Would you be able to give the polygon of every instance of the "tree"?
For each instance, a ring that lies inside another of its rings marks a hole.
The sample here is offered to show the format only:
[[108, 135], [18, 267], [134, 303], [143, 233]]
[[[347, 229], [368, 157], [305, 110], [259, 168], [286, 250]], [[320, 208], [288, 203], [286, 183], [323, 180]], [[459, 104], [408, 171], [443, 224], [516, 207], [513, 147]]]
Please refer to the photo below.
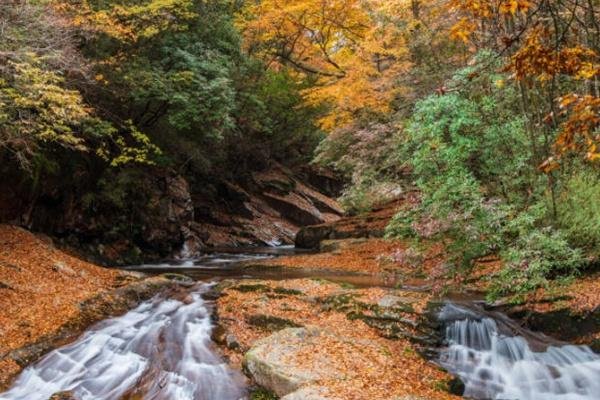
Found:
[[[503, 0], [499, 2], [486, 0], [453, 0], [451, 4], [454, 17], [460, 19], [451, 30], [452, 36], [465, 42], [473, 48], [492, 47], [507, 58], [506, 70], [512, 73], [521, 86], [523, 104], [526, 112], [537, 125], [537, 129], [544, 127], [547, 139], [541, 166], [547, 173], [558, 167], [558, 159], [571, 152], [583, 154], [586, 159], [592, 161], [600, 158], [598, 147], [600, 140], [600, 119], [598, 115], [600, 111], [600, 67], [598, 63], [600, 52], [600, 31], [598, 23], [600, 16], [597, 3], [592, 1]], [[557, 128], [558, 132], [551, 152], [550, 143]], [[538, 93], [543, 93], [538, 102], [534, 99]]]
[[[14, 4], [0, 6], [0, 23], [4, 35], [0, 47], [0, 146], [20, 168], [30, 171], [44, 164], [41, 160], [52, 157], [51, 153], [57, 146], [64, 150], [97, 154], [114, 164], [131, 161], [148, 162], [157, 149], [151, 145], [141, 133], [118, 128], [102, 120], [75, 87], [74, 82], [87, 80], [89, 65], [77, 49], [74, 32], [67, 19], [60, 15], [51, 6], [17, 0]], [[38, 165], [33, 168], [32, 161], [37, 161]]]
[[400, 20], [404, 15], [390, 15], [388, 2], [351, 0], [297, 0], [291, 1], [265, 0], [247, 5], [239, 22], [243, 28], [247, 48], [252, 53], [266, 59], [271, 68], [278, 69], [286, 65], [301, 74], [311, 76], [315, 81], [314, 86], [306, 90], [305, 97], [311, 105], [329, 101], [332, 111], [319, 121], [323, 127], [329, 130], [352, 121], [365, 112], [384, 113], [390, 111], [390, 103], [403, 88], [396, 85], [396, 79], [410, 67], [405, 34], [406, 22]]

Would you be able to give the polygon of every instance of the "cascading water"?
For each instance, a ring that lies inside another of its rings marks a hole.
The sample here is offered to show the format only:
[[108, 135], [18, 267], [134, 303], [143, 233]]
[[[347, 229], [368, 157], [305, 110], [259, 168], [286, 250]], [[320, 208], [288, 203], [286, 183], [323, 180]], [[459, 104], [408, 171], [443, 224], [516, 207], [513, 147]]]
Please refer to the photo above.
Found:
[[211, 285], [202, 284], [181, 299], [164, 299], [158, 297], [141, 305], [123, 316], [104, 321], [89, 330], [76, 342], [51, 352], [37, 363], [23, 371], [9, 391], [0, 395], [1, 400], [46, 400], [54, 393], [61, 391], [72, 391], [80, 400], [113, 400], [122, 398], [162, 400], [236, 400], [246, 398], [243, 376], [228, 367], [211, 349], [211, 304], [201, 298]]
[[[445, 335], [448, 346], [441, 351], [439, 362], [444, 368], [461, 378], [465, 385], [465, 397], [477, 399], [561, 400], [585, 400], [600, 399], [600, 355], [596, 354], [587, 346], [566, 345], [562, 346], [550, 345], [541, 351], [534, 351], [525, 337], [505, 334], [494, 319], [464, 307], [448, 302], [440, 312], [440, 319], [445, 325]], [[533, 332], [526, 332], [533, 336]]]

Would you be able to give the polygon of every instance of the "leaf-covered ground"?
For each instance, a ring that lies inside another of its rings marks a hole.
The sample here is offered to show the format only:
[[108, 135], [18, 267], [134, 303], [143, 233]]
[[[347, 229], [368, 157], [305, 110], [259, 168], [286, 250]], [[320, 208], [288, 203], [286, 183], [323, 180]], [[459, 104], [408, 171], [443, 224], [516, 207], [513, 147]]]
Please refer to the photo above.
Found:
[[118, 272], [96, 266], [80, 260], [54, 248], [49, 240], [44, 240], [20, 228], [0, 224], [0, 385], [20, 368], [12, 361], [1, 360], [7, 352], [33, 342], [44, 336], [55, 332], [78, 313], [78, 306], [81, 302], [116, 286]]
[[[318, 382], [319, 386], [325, 387], [330, 398], [351, 399], [383, 399], [413, 395], [433, 399], [454, 399], [445, 389], [450, 377], [417, 354], [411, 341], [404, 338], [388, 339], [361, 318], [349, 318], [357, 304], [364, 309], [376, 305], [391, 292], [412, 310], [406, 314], [407, 320], [416, 319], [429, 298], [427, 294], [377, 288], [359, 289], [344, 287], [327, 281], [307, 279], [279, 281], [241, 281], [226, 289], [217, 304], [220, 322], [226, 333], [235, 338], [236, 344], [225, 350], [233, 365], [240, 365], [244, 353], [258, 340], [288, 326], [312, 326], [322, 328], [333, 334], [316, 345], [307, 345], [301, 352], [294, 355], [293, 364], [319, 365], [324, 360], [343, 375], [345, 379], [334, 379]], [[349, 337], [356, 343], [367, 343], [370, 345], [349, 347], [345, 345]]]

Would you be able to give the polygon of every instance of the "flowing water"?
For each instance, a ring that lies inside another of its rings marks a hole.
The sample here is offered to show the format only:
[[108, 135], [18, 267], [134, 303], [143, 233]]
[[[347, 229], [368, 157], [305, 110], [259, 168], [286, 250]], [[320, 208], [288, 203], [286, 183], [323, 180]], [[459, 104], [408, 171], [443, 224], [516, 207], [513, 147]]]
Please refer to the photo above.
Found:
[[566, 400], [589, 400], [600, 399], [600, 355], [596, 354], [587, 346], [579, 346], [557, 343], [547, 337], [522, 329], [512, 321], [501, 315], [490, 315], [469, 306], [447, 303], [440, 312], [440, 319], [445, 325], [445, 335], [448, 346], [440, 352], [440, 364], [452, 373], [460, 377], [465, 384], [465, 397], [477, 399]]
[[[248, 398], [245, 380], [239, 371], [232, 370], [213, 349], [211, 316], [213, 304], [202, 297], [212, 286], [208, 283], [199, 283], [194, 287], [168, 297], [158, 296], [120, 317], [109, 319], [95, 325], [73, 343], [53, 351], [23, 371], [8, 391], [0, 395], [0, 400], [46, 400], [57, 391], [72, 391], [80, 400], [235, 400]], [[486, 312], [472, 301], [460, 302], [447, 302], [439, 314], [439, 320], [444, 324], [447, 346], [441, 349], [438, 363], [465, 382], [465, 397], [476, 399], [568, 400], [600, 400], [600, 357], [587, 347], [568, 345], [526, 330], [502, 314]], [[268, 268], [248, 268], [246, 262], [263, 258], [295, 253], [293, 248], [247, 250], [242, 251], [219, 251], [193, 260], [185, 259], [173, 260], [162, 264], [137, 266], [130, 269], [151, 273], [174, 272], [183, 274], [199, 282], [224, 278], [255, 278], [268, 279], [321, 278], [363, 286], [396, 286], [396, 282], [368, 275]]]
[[184, 275], [194, 280], [209, 280], [230, 278], [235, 279], [266, 279], [275, 280], [308, 278], [315, 279], [324, 279], [335, 282], [352, 284], [358, 287], [369, 287], [373, 286], [394, 287], [398, 284], [397, 277], [389, 275], [378, 276], [353, 272], [339, 271], [329, 271], [317, 269], [268, 267], [257, 265], [253, 265], [253, 261], [263, 260], [277, 257], [307, 253], [307, 251], [296, 249], [292, 246], [281, 246], [277, 247], [231, 248], [216, 249], [205, 255], [192, 259], [185, 258], [166, 261], [162, 263], [146, 265], [132, 266], [126, 269], [152, 274], [167, 273], [175, 273]]
[[199, 284], [195, 289], [178, 299], [157, 297], [120, 317], [109, 319], [91, 328], [76, 342], [53, 351], [21, 374], [8, 392], [0, 395], [1, 400], [47, 400], [54, 392], [71, 390], [80, 400], [111, 400], [125, 398], [137, 399], [208, 400], [238, 400], [246, 397], [243, 376], [238, 372], [231, 370], [223, 360], [213, 352], [210, 336], [212, 328], [211, 317], [211, 304], [201, 297], [209, 289], [210, 284]]

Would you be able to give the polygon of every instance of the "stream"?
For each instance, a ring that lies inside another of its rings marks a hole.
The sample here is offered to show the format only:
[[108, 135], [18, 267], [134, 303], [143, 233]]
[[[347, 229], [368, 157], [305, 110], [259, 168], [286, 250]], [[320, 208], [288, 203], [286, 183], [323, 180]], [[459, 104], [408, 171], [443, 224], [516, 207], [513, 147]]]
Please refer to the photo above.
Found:
[[166, 298], [157, 297], [144, 303], [122, 316], [106, 320], [94, 326], [75, 342], [51, 352], [34, 365], [24, 370], [8, 392], [0, 395], [0, 399], [23, 400], [46, 400], [54, 393], [68, 390], [73, 392], [78, 399], [85, 400], [116, 399], [237, 400], [246, 397], [244, 380], [240, 372], [232, 370], [213, 350], [210, 335], [212, 330], [211, 313], [212, 304], [201, 297], [210, 288], [210, 284], [201, 283], [179, 298]]
[[[246, 382], [241, 372], [231, 369], [217, 353], [211, 340], [213, 302], [203, 298], [214, 283], [206, 283], [224, 278], [259, 278], [264, 279], [321, 278], [363, 286], [381, 286], [392, 287], [395, 283], [380, 277], [357, 274], [248, 268], [243, 262], [295, 253], [293, 248], [216, 251], [197, 259], [172, 260], [161, 264], [136, 266], [128, 269], [152, 273], [175, 272], [192, 278], [197, 282], [194, 286], [167, 298], [159, 295], [121, 316], [103, 321], [91, 327], [75, 342], [52, 351], [22, 372], [7, 392], [0, 394], [0, 400], [46, 400], [55, 392], [70, 391], [80, 400], [239, 400], [248, 398]], [[475, 399], [569, 400], [600, 400], [600, 356], [585, 346], [570, 345], [524, 329], [503, 314], [486, 311], [474, 301], [447, 301], [440, 309], [438, 318], [443, 326], [444, 347], [439, 350], [437, 363], [465, 383], [465, 397]]]
[[439, 318], [445, 327], [445, 338], [447, 346], [440, 350], [439, 364], [463, 381], [465, 385], [464, 397], [476, 399], [576, 400], [600, 399], [600, 356], [586, 346], [577, 346], [559, 342], [539, 333], [535, 333], [521, 327], [514, 321], [500, 313], [487, 312], [473, 303], [459, 303], [447, 302], [440, 311]]

